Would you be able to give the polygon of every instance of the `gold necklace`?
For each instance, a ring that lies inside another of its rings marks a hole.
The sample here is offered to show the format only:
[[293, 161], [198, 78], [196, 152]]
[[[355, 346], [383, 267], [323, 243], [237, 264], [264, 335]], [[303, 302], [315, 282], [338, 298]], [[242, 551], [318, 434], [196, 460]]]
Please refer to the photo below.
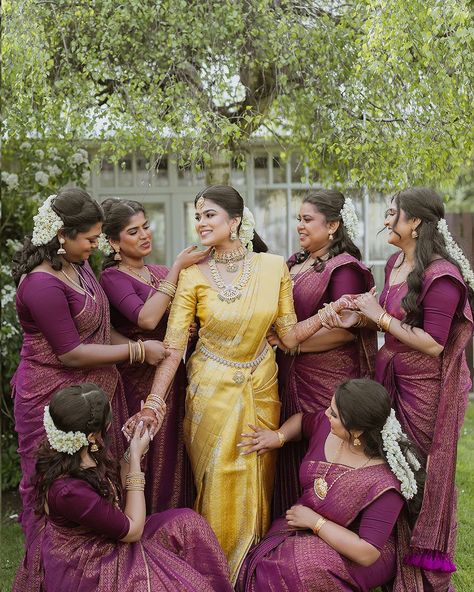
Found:
[[81, 290], [84, 294], [90, 296], [95, 302], [96, 296], [87, 285], [85, 280], [75, 266], [71, 264], [71, 268], [72, 267], [76, 273], [79, 279], [79, 283], [72, 278], [62, 269], [60, 271], [71, 283]]
[[150, 280], [148, 280], [142, 275], [137, 271], [134, 270], [131, 266], [125, 265], [125, 266], [128, 270], [128, 271], [140, 279], [146, 284], [156, 290], [157, 290], [159, 286], [158, 284], [158, 280], [154, 274], [152, 273], [150, 269], [145, 266], [143, 267], [147, 269], [148, 269], [149, 274], [150, 276]]
[[238, 272], [238, 267], [237, 263], [245, 258], [247, 252], [246, 248], [242, 246], [237, 249], [229, 251], [217, 252], [215, 248], [213, 250], [211, 256], [217, 263], [222, 263], [226, 265], [226, 271], [233, 273]]
[[[397, 269], [393, 279], [392, 283], [390, 283], [390, 277], [385, 298], [383, 306], [383, 310], [386, 311], [386, 307], [388, 303], [388, 300], [391, 288], [396, 285], [396, 281], [401, 270], [401, 268], [403, 264], [403, 262]], [[396, 292], [395, 290], [395, 295], [396, 297], [402, 287], [406, 282], [406, 280], [402, 281], [404, 282], [399, 283]]]
[[330, 468], [333, 464], [337, 464], [341, 453], [344, 442], [342, 439], [333, 462], [329, 462], [325, 472], [323, 476], [318, 478], [314, 480], [313, 489], [315, 494], [319, 499], [324, 500], [326, 497], [329, 491], [340, 478], [346, 474], [356, 469], [360, 469], [365, 467], [372, 459], [372, 457], [368, 458], [366, 462], [359, 467], [351, 467], [342, 473], [329, 485], [328, 484], [326, 478]]
[[225, 283], [218, 269], [215, 260], [209, 257], [208, 262], [210, 270], [211, 276], [214, 282], [219, 289], [218, 296], [219, 299], [224, 302], [231, 303], [240, 298], [242, 294], [242, 290], [249, 281], [251, 273], [251, 265], [249, 257], [244, 259], [242, 275], [238, 283], [234, 285], [226, 284]]

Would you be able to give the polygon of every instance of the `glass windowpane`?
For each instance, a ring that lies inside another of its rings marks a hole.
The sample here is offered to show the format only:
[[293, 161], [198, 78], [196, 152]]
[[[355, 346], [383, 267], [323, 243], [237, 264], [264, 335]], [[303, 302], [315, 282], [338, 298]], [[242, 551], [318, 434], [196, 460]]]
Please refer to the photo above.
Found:
[[283, 162], [279, 156], [273, 156], [272, 160], [273, 170], [273, 183], [286, 183], [286, 166], [285, 162]]
[[286, 236], [286, 214], [287, 210], [286, 201], [286, 191], [282, 189], [266, 190], [262, 190], [255, 191], [255, 205], [254, 212], [256, 223], [256, 230], [268, 246], [270, 251], [282, 255], [286, 255], [287, 251]]
[[268, 160], [267, 155], [262, 156], [254, 156], [254, 176], [256, 184], [269, 184]]
[[154, 173], [153, 182], [155, 186], [165, 186], [169, 185], [168, 168], [168, 160], [166, 156], [160, 156], [155, 159], [154, 164]]

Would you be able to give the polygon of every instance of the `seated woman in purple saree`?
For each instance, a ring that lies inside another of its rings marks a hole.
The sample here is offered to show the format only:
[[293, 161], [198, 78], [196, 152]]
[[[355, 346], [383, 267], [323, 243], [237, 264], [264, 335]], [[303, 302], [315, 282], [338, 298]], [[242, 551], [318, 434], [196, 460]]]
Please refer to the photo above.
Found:
[[[434, 191], [424, 188], [410, 188], [396, 193], [386, 214], [385, 225], [388, 230], [388, 242], [402, 249], [390, 258], [386, 267], [385, 284], [378, 303], [372, 293], [355, 298], [354, 303], [370, 322], [385, 332], [385, 345], [378, 353], [376, 363], [376, 379], [386, 387], [403, 429], [418, 448], [427, 464], [425, 494], [419, 517], [414, 527], [406, 562], [419, 568], [423, 592], [446, 592], [451, 589], [451, 573], [456, 569], [453, 561], [456, 535], [456, 509], [455, 476], [457, 443], [467, 403], [467, 396], [471, 383], [464, 351], [473, 330], [472, 309], [469, 302], [473, 295], [474, 275], [467, 260], [450, 235], [444, 216], [443, 200]], [[344, 319], [344, 326], [350, 326], [352, 312], [344, 311], [340, 318]]]
[[[155, 339], [162, 341], [166, 333], [168, 310], [181, 270], [199, 261], [205, 254], [196, 251], [194, 246], [180, 253], [171, 269], [161, 265], [145, 265], [144, 258], [152, 251], [152, 235], [144, 208], [140, 202], [110, 198], [101, 203], [105, 214], [103, 232], [108, 241], [104, 243], [105, 256], [100, 282], [109, 300], [111, 308], [111, 321], [114, 328], [129, 339]], [[186, 369], [181, 361], [167, 399], [167, 412], [162, 428], [151, 443], [144, 469], [147, 476], [145, 495], [148, 513], [179, 507], [192, 507], [194, 500], [194, 486], [191, 468], [183, 440], [183, 423], [186, 392]], [[149, 364], [138, 366], [123, 361], [118, 367], [124, 386], [129, 416], [135, 415], [140, 409], [140, 404], [150, 394], [156, 367]]]
[[[35, 454], [40, 441], [44, 438], [42, 411], [54, 392], [61, 388], [81, 381], [95, 381], [109, 396], [116, 420], [112, 428], [112, 448], [117, 456], [123, 453], [122, 421], [128, 417], [122, 384], [115, 363], [129, 358], [127, 340], [111, 329], [108, 302], [87, 261], [101, 231], [103, 213], [98, 203], [80, 188], [62, 189], [57, 196], [50, 196], [42, 206], [35, 220], [33, 236], [26, 238], [24, 247], [14, 258], [14, 277], [18, 287], [16, 300], [19, 319], [24, 333], [19, 365], [11, 382], [14, 401], [15, 426], [18, 436], [22, 475], [20, 486], [23, 508], [21, 520], [28, 547], [41, 525], [34, 511], [34, 491], [31, 482], [35, 464]], [[148, 360], [156, 364], [163, 358], [164, 350], [160, 343], [149, 341], [146, 346]]]
[[300, 468], [302, 494], [295, 505], [288, 509], [285, 516], [276, 520], [263, 540], [250, 551], [239, 574], [237, 592], [256, 592], [275, 589], [280, 592], [307, 591], [329, 592], [344, 591], [367, 592], [374, 587], [388, 585], [398, 592], [412, 592], [417, 591], [415, 569], [401, 565], [399, 558], [408, 539], [408, 510], [403, 498], [410, 500], [409, 509], [416, 514], [421, 492], [418, 483], [422, 478], [422, 472], [412, 445], [404, 436], [390, 406], [390, 399], [385, 389], [369, 379], [354, 379], [339, 385], [326, 413], [307, 413], [294, 415], [281, 426], [279, 434], [270, 430], [257, 429], [254, 434], [246, 434], [251, 440], [240, 445], [250, 447], [247, 453], [263, 453], [280, 445], [280, 440], [296, 439], [302, 435], [309, 439], [309, 448]]
[[[33, 548], [18, 571], [13, 592], [209, 592], [232, 592], [226, 560], [212, 531], [204, 519], [189, 509], [171, 510], [145, 517], [144, 475], [140, 470], [140, 461], [150, 442], [148, 430], [138, 429], [130, 443], [129, 462], [122, 460], [121, 473], [126, 492], [124, 497], [117, 464], [107, 455], [106, 432], [111, 420], [110, 404], [104, 392], [95, 385], [87, 383], [69, 387], [55, 394], [45, 411], [44, 420], [47, 439], [40, 447], [36, 470], [37, 510], [45, 515], [45, 525]], [[157, 410], [157, 419], [161, 424], [166, 408], [164, 404]]]
[[[292, 255], [287, 263], [293, 280], [293, 297], [298, 321], [305, 320], [323, 308], [324, 304], [334, 301], [346, 294], [358, 294], [368, 292], [375, 284], [370, 270], [361, 262], [361, 253], [353, 241], [357, 225], [357, 219], [350, 199], [346, 199], [341, 192], [330, 190], [318, 190], [308, 194], [304, 199], [299, 212], [297, 230], [299, 235], [302, 252]], [[280, 399], [282, 403], [281, 418], [282, 423], [295, 413], [323, 411], [327, 408], [336, 387], [346, 379], [364, 377], [373, 378], [376, 348], [376, 332], [362, 327], [349, 331], [341, 329], [330, 330], [323, 328], [299, 347], [296, 355], [284, 349], [273, 334], [269, 342], [278, 345], [277, 356]], [[289, 444], [280, 454], [274, 496], [274, 516], [280, 516], [299, 496], [298, 468], [306, 451], [306, 441]]]

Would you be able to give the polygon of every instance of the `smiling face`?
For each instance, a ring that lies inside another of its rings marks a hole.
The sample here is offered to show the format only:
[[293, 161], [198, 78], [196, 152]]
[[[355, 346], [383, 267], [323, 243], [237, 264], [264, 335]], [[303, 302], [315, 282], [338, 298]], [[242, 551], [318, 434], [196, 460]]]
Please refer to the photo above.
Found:
[[[121, 231], [119, 235], [119, 240], [120, 252], [127, 257], [134, 258], [141, 258], [149, 255], [152, 249], [152, 236], [149, 223], [144, 213], [140, 211], [136, 214], [130, 217], [127, 224]], [[115, 246], [117, 243], [113, 241], [112, 242]]]
[[308, 202], [303, 202], [300, 208], [298, 219], [297, 231], [299, 236], [300, 244], [303, 249], [309, 252], [315, 252], [330, 246], [330, 235], [335, 233], [339, 225], [338, 221], [328, 222], [323, 214], [319, 212], [315, 205]]
[[59, 233], [65, 240], [64, 247], [66, 251], [65, 259], [72, 263], [80, 263], [87, 260], [90, 256], [92, 250], [96, 249], [98, 245], [98, 238], [102, 230], [102, 223], [98, 222], [85, 232], [78, 232], [75, 238], [70, 238]]
[[195, 218], [196, 222], [195, 225], [196, 231], [200, 238], [203, 246], [210, 247], [226, 247], [230, 245], [235, 249], [234, 242], [230, 242], [230, 233], [233, 228], [237, 229], [240, 222], [240, 218], [230, 218], [226, 210], [217, 204], [206, 198], [201, 206], [196, 208]]
[[409, 219], [406, 213], [403, 209], [399, 209], [395, 199], [392, 199], [389, 207], [385, 214], [384, 226], [388, 231], [387, 243], [388, 243], [401, 248], [415, 241], [416, 239], [412, 237], [412, 232], [418, 226], [419, 222], [417, 219]]

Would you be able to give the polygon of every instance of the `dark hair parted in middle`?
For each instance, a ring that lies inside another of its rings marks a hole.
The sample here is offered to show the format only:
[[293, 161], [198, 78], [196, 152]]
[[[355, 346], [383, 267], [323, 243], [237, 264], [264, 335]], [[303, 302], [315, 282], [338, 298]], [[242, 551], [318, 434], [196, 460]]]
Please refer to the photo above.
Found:
[[[106, 237], [115, 241], [119, 241], [120, 232], [128, 225], [131, 218], [135, 215], [141, 212], [146, 216], [144, 207], [141, 203], [133, 200], [127, 200], [116, 198], [109, 198], [101, 203], [105, 216], [103, 227], [103, 232]], [[117, 265], [117, 261], [114, 260], [114, 253], [105, 256], [101, 267], [104, 269]]]
[[[244, 207], [244, 200], [237, 190], [231, 186], [223, 185], [212, 185], [204, 189], [198, 193], [194, 201], [195, 206], [200, 197], [206, 198], [221, 207], [226, 211], [230, 218], [238, 217], [242, 218]], [[254, 253], [268, 252], [268, 247], [256, 232], [254, 232], [254, 237], [252, 241]], [[240, 223], [238, 229], [240, 231]]]
[[[381, 384], [369, 379], [351, 379], [340, 384], [335, 393], [335, 401], [341, 422], [346, 430], [351, 433], [359, 430], [363, 432], [360, 437], [366, 456], [371, 457], [378, 457], [387, 460], [382, 438], [382, 430], [391, 411], [391, 400], [387, 391]], [[414, 519], [420, 510], [423, 497], [423, 491], [425, 476], [424, 468], [420, 468], [415, 474], [418, 490], [414, 497], [408, 501], [408, 506], [410, 518]], [[402, 452], [406, 459], [407, 454], [411, 454], [421, 461], [421, 457], [409, 439], [405, 437], [398, 441]]]
[[[334, 234], [328, 252], [330, 258], [334, 257], [343, 253], [348, 253], [360, 261], [362, 258], [360, 251], [351, 239], [343, 223], [341, 212], [345, 201], [345, 197], [341, 192], [329, 189], [320, 189], [309, 193], [304, 197], [303, 202], [311, 204], [318, 212], [324, 216], [327, 222], [339, 221], [340, 223], [338, 228]], [[323, 270], [325, 266], [325, 262], [317, 257], [313, 267], [315, 271], [319, 272]], [[310, 254], [305, 252], [297, 255], [297, 263], [301, 263], [307, 259]]]
[[110, 405], [107, 395], [95, 383], [84, 383], [64, 388], [54, 394], [49, 405], [49, 411], [56, 428], [65, 432], [82, 432], [87, 436], [92, 433], [96, 435], [97, 452], [88, 451], [94, 458], [97, 467], [81, 468], [81, 449], [72, 455], [54, 450], [50, 445], [47, 439], [41, 444], [37, 454], [36, 471], [34, 479], [37, 498], [37, 513], [43, 513], [48, 490], [52, 483], [60, 477], [72, 477], [86, 481], [103, 497], [111, 501], [121, 496], [118, 463], [108, 456], [107, 429], [112, 420]]

